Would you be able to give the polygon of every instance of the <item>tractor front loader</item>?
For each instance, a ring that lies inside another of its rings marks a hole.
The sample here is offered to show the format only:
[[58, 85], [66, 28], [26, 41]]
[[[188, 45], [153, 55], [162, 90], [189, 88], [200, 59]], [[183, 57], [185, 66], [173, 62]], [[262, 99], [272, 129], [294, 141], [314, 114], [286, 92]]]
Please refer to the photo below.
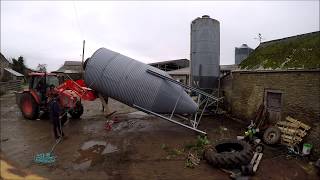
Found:
[[68, 112], [72, 118], [78, 119], [83, 113], [83, 106], [80, 100], [89, 100], [91, 101], [97, 98], [96, 97], [95, 92], [89, 88], [86, 87], [83, 80], [74, 81], [70, 80], [67, 80], [60, 85], [57, 75], [52, 73], [45, 73], [41, 72], [35, 73], [34, 72], [29, 74], [29, 88], [22, 91], [16, 94], [17, 102], [18, 106], [19, 106], [23, 116], [27, 119], [33, 120], [39, 118], [40, 113], [45, 114], [49, 112], [49, 102], [51, 94], [57, 94], [60, 100], [60, 105], [64, 112]]

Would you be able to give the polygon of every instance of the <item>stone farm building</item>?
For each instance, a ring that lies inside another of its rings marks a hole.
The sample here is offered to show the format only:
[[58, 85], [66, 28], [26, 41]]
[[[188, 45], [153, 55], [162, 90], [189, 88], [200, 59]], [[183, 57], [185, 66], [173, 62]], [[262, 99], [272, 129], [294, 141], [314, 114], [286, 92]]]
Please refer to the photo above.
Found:
[[71, 79], [70, 78], [74, 80], [82, 79], [82, 62], [80, 61], [65, 61], [63, 66], [61, 66], [58, 70], [51, 72], [58, 74], [61, 82], [62, 82], [67, 79]]
[[308, 137], [317, 148], [318, 152], [320, 148], [320, 142], [318, 139], [320, 136], [320, 31], [261, 43], [240, 65], [240, 69], [233, 71], [222, 78], [222, 90], [225, 97], [225, 106], [234, 116], [248, 121], [254, 119], [260, 105], [264, 105], [269, 115], [269, 120], [273, 123], [290, 116], [305, 123], [310, 125], [312, 128]]
[[12, 64], [4, 57], [2, 53], [0, 53], [0, 82], [12, 81], [21, 80], [21, 81], [24, 80], [24, 75], [18, 72], [17, 72], [11, 68], [12, 66]]

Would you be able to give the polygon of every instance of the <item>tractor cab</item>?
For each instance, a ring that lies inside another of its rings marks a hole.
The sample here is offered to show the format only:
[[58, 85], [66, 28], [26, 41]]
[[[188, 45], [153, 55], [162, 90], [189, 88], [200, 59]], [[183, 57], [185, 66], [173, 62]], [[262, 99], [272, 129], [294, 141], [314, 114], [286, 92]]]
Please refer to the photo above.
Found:
[[47, 92], [49, 91], [50, 87], [58, 87], [59, 85], [59, 80], [56, 74], [50, 73], [46, 73], [40, 72], [42, 73], [30, 73], [29, 76], [30, 77], [29, 84], [29, 90], [33, 90], [39, 95], [39, 99], [41, 104], [46, 103], [47, 99]]

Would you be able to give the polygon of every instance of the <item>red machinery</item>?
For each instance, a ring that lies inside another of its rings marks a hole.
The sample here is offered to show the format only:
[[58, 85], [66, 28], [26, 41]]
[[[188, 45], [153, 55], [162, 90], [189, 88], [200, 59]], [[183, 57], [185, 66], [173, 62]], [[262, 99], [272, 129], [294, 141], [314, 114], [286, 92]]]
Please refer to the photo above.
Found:
[[30, 77], [29, 88], [18, 94], [17, 98], [17, 102], [19, 106], [24, 117], [28, 119], [35, 119], [39, 117], [40, 111], [46, 113], [49, 111], [48, 106], [48, 102], [50, 98], [53, 94], [57, 94], [60, 99], [60, 104], [64, 111], [68, 111], [72, 118], [78, 118], [82, 115], [83, 111], [83, 106], [81, 102], [82, 99], [91, 101], [96, 99], [95, 92], [89, 88], [87, 88], [83, 80], [74, 81], [70, 80], [67, 80], [63, 83], [59, 85], [59, 81], [57, 75], [52, 73], [42, 73], [30, 73], [29, 76]]

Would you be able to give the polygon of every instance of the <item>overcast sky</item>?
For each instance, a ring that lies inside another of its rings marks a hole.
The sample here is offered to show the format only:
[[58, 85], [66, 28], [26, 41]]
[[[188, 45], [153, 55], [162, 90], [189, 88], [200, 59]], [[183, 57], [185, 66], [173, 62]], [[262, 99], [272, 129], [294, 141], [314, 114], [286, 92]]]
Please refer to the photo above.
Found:
[[117, 2], [110, 2], [60, 1], [56, 2], [34, 1], [1, 1], [1, 52], [7, 58], [17, 57], [23, 55], [29, 68], [35, 68], [40, 63], [47, 64], [50, 71], [55, 70], [67, 60], [81, 60], [82, 46], [82, 39], [86, 40], [85, 58], [90, 57], [94, 51], [101, 47], [105, 47], [146, 63], [175, 59], [186, 58], [190, 59], [190, 24], [192, 20], [205, 14], [220, 21], [220, 37], [221, 51], [220, 58], [221, 64], [234, 64], [234, 48], [246, 42], [252, 48], [257, 47], [258, 42], [255, 38], [260, 32], [266, 41], [315, 31], [319, 31], [319, 1], [272, 1], [268, 2], [246, 1], [226, 2], [210, 1], [200, 2], [184, 1], [171, 2], [165, 1], [159, 2], [155, 1], [149, 2], [144, 1], [130, 2], [121, 1]]

